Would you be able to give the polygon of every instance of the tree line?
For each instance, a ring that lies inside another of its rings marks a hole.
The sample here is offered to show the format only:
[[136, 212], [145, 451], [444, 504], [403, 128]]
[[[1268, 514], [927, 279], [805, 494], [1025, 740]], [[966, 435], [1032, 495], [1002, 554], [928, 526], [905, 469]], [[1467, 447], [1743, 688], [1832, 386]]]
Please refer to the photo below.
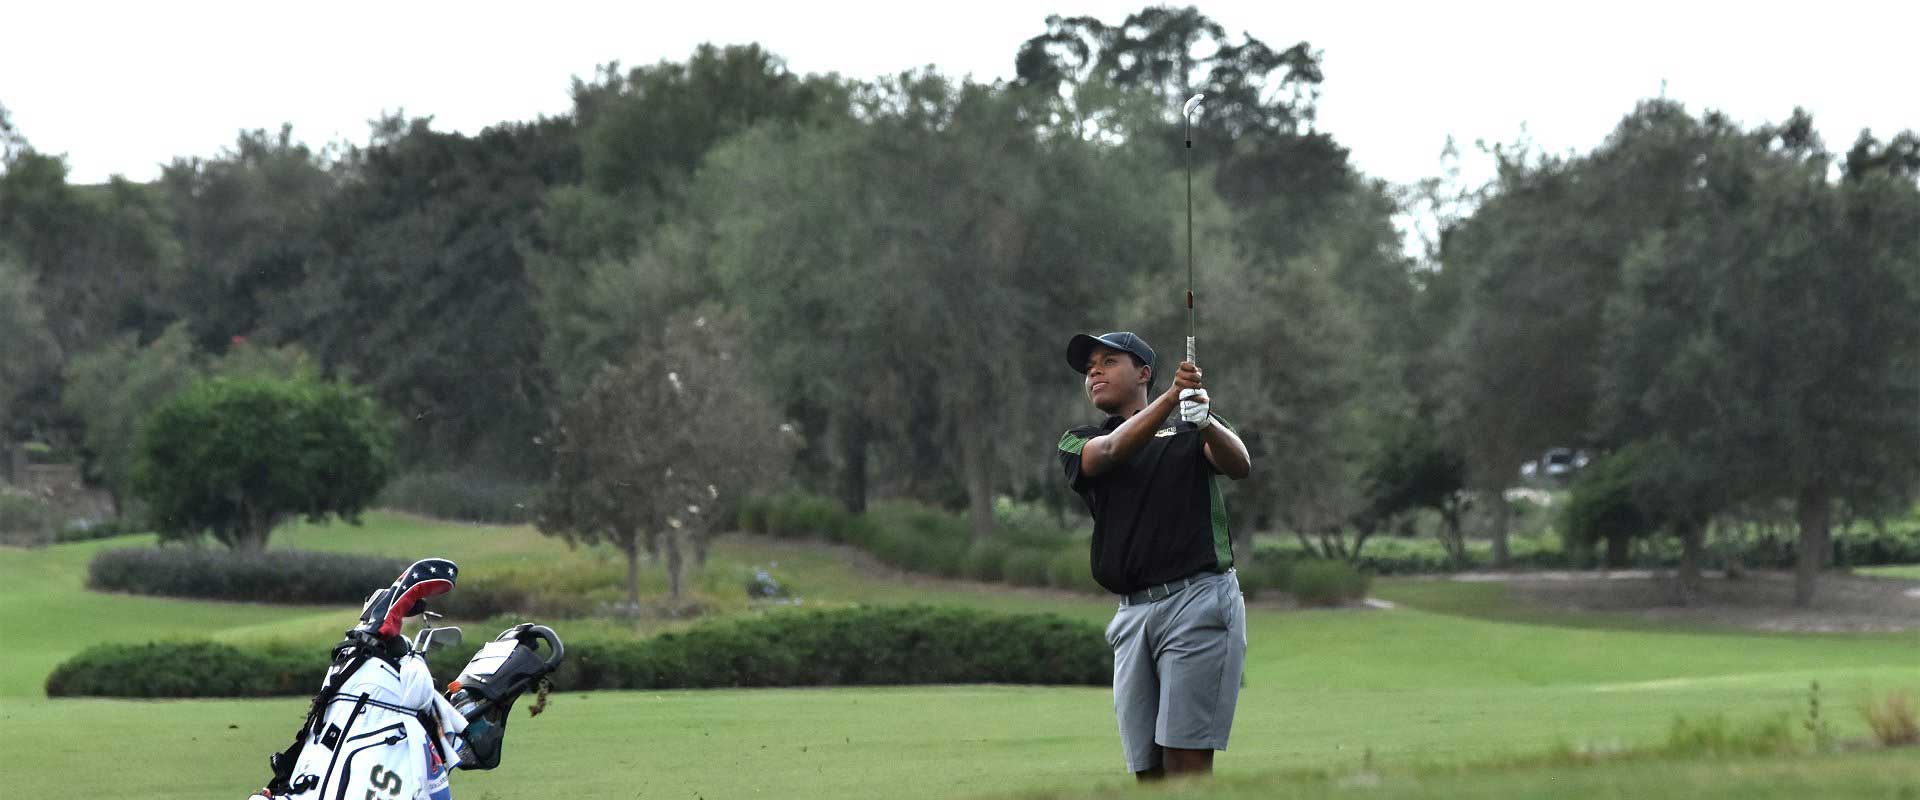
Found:
[[[1187, 9], [1151, 7], [1118, 22], [1054, 16], [1013, 54], [1016, 78], [984, 85], [927, 68], [871, 80], [795, 72], [758, 45], [703, 46], [686, 58], [574, 79], [569, 113], [457, 135], [400, 112], [376, 120], [365, 143], [307, 146], [286, 129], [248, 131], [217, 157], [174, 159], [154, 183], [71, 184], [63, 157], [40, 152], [0, 114], [6, 170], [0, 176], [0, 437], [79, 453], [93, 479], [124, 495], [138, 415], [178, 389], [180, 366], [263, 352], [363, 386], [398, 420], [398, 460], [415, 470], [456, 466], [545, 483], [552, 526], [634, 549], [714, 515], [721, 488], [788, 481], [861, 510], [870, 498], [902, 496], [969, 511], [977, 537], [991, 534], [996, 495], [1071, 506], [1046, 447], [1090, 412], [1059, 352], [1073, 331], [1133, 328], [1172, 354], [1185, 329], [1183, 156], [1193, 157], [1200, 351], [1222, 413], [1246, 432], [1258, 469], [1234, 490], [1239, 531], [1282, 530], [1331, 555], [1349, 554], [1411, 508], [1434, 507], [1457, 532], [1460, 506], [1476, 494], [1498, 511], [1520, 463], [1555, 445], [1634, 454], [1644, 524], [1697, 547], [1708, 520], [1734, 513], [1789, 513], [1801, 527], [1805, 599], [1834, 518], [1895, 513], [1920, 487], [1920, 137], [1861, 135], [1843, 154], [1827, 150], [1803, 112], [1751, 129], [1666, 99], [1641, 102], [1593, 152], [1559, 155], [1496, 147], [1497, 177], [1486, 186], [1394, 186], [1359, 171], [1338, 139], [1315, 124], [1323, 55], [1305, 42], [1279, 48]], [[1414, 206], [1442, 209], [1438, 234], [1423, 254], [1406, 254], [1393, 218]], [[1210, 98], [1186, 152], [1177, 108], [1196, 91]]]

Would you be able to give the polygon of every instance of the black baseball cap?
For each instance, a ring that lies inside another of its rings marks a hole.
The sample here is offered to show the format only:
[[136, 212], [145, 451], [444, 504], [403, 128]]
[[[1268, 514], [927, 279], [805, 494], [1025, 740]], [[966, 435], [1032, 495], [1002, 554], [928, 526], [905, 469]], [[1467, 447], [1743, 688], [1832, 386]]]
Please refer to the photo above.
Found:
[[1129, 353], [1139, 358], [1149, 367], [1155, 363], [1155, 353], [1144, 339], [1133, 333], [1124, 331], [1107, 333], [1097, 336], [1086, 334], [1077, 334], [1070, 340], [1066, 354], [1067, 361], [1076, 372], [1085, 373], [1089, 357], [1096, 346], [1105, 346], [1118, 351]]

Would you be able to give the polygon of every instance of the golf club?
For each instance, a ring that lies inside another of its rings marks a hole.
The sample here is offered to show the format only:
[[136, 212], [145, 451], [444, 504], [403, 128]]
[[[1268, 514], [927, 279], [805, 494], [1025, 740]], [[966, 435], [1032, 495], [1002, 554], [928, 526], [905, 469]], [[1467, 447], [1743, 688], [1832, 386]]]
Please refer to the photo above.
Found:
[[1195, 358], [1194, 267], [1193, 249], [1191, 135], [1192, 114], [1197, 110], [1204, 98], [1204, 94], [1195, 94], [1184, 103], [1182, 111], [1183, 121], [1185, 125], [1185, 163], [1187, 176], [1187, 252], [1189, 265], [1186, 301], [1189, 312], [1189, 328], [1186, 340], [1186, 360], [1193, 363]]

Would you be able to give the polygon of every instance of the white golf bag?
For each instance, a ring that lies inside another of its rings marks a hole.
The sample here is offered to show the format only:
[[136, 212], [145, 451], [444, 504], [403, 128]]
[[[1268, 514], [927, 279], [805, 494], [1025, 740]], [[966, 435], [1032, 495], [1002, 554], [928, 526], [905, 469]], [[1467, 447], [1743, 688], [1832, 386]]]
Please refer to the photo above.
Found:
[[466, 720], [436, 690], [424, 653], [436, 641], [458, 641], [457, 628], [423, 630], [415, 643], [400, 636], [402, 619], [425, 612], [424, 599], [452, 590], [458, 567], [446, 559], [424, 559], [409, 566], [391, 585], [370, 595], [357, 624], [331, 652], [331, 665], [292, 746], [269, 759], [274, 776], [256, 797], [328, 800], [379, 798], [383, 800], [448, 800], [445, 764], [453, 752], [452, 738], [466, 728]]
[[564, 660], [564, 646], [551, 629], [526, 622], [509, 629], [480, 650], [461, 673], [451, 700], [437, 692], [424, 655], [433, 647], [459, 643], [459, 628], [425, 628], [410, 642], [399, 634], [402, 618], [425, 613], [424, 599], [451, 590], [457, 567], [445, 559], [425, 559], [410, 566], [390, 587], [373, 593], [365, 605], [359, 622], [331, 652], [332, 664], [291, 747], [269, 759], [273, 774], [267, 786], [249, 800], [451, 800], [448, 778], [451, 768], [489, 770], [498, 766], [509, 711], [522, 693], [538, 687], [541, 699], [528, 712], [536, 715], [545, 702], [545, 680]]

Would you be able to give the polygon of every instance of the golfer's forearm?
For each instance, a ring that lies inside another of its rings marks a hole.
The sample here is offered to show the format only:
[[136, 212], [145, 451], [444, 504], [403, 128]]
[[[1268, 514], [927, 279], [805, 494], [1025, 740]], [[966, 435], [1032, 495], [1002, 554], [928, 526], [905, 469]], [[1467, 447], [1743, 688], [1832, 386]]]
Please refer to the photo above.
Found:
[[1242, 480], [1250, 474], [1250, 455], [1243, 442], [1237, 434], [1223, 424], [1216, 423], [1205, 429], [1202, 434], [1207, 458], [1221, 473], [1234, 480]]
[[1143, 447], [1174, 410], [1177, 404], [1176, 395], [1166, 393], [1125, 421], [1113, 431], [1088, 442], [1081, 454], [1081, 472], [1090, 477], [1099, 475], [1118, 464], [1124, 463]]

